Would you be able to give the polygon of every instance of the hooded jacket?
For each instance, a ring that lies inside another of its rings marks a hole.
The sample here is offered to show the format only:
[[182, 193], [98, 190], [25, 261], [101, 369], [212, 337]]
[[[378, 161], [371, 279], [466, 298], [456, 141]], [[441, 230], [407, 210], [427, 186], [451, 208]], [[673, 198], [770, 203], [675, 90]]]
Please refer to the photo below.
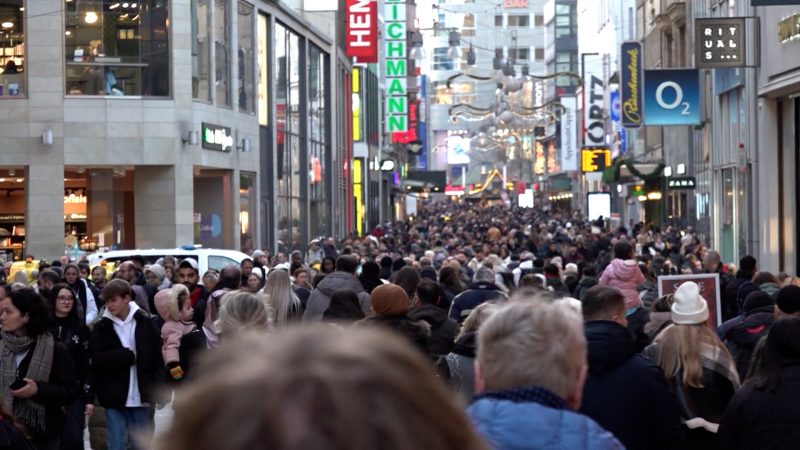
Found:
[[598, 281], [598, 285], [614, 287], [622, 292], [625, 297], [626, 304], [626, 308], [630, 309], [638, 306], [641, 302], [638, 295], [637, 286], [644, 283], [645, 279], [635, 260], [630, 260], [614, 259], [606, 268]]
[[156, 294], [154, 301], [156, 309], [164, 322], [161, 328], [162, 348], [162, 355], [166, 364], [174, 362], [180, 362], [179, 348], [182, 336], [196, 329], [195, 323], [191, 320], [187, 322], [181, 320], [178, 298], [181, 294], [189, 295], [188, 289], [182, 285], [178, 285], [164, 292]]
[[138, 402], [140, 406], [145, 403], [154, 406], [162, 400], [156, 397], [157, 384], [165, 380], [164, 362], [160, 350], [161, 345], [159, 333], [144, 311], [131, 302], [128, 316], [124, 320], [114, 317], [107, 309], [93, 329], [90, 338], [89, 350], [91, 358], [91, 366], [94, 376], [94, 387], [100, 405], [106, 408], [121, 409]]
[[321, 321], [323, 315], [330, 305], [330, 299], [334, 292], [338, 290], [351, 290], [357, 293], [362, 310], [366, 315], [370, 314], [370, 304], [369, 295], [365, 290], [357, 278], [353, 274], [337, 271], [326, 276], [317, 286], [312, 292], [308, 300], [303, 317], [303, 322], [317, 322]]
[[735, 362], [740, 379], [744, 380], [747, 374], [755, 347], [759, 340], [764, 336], [766, 336], [775, 319], [773, 308], [769, 306], [750, 312], [737, 323], [727, 330], [723, 340]]
[[589, 371], [585, 385], [580, 412], [590, 417], [612, 433], [630, 450], [643, 449], [673, 449], [682, 447], [681, 434], [682, 430], [678, 405], [671, 393], [661, 369], [649, 359], [637, 353], [634, 341], [628, 329], [617, 323], [609, 321], [588, 321], [585, 325]]
[[431, 329], [431, 334], [429, 342], [430, 354], [434, 361], [441, 356], [449, 353], [453, 348], [459, 327], [456, 321], [448, 317], [447, 311], [434, 305], [428, 304], [421, 304], [407, 313], [409, 318], [416, 321], [422, 320], [429, 324]]

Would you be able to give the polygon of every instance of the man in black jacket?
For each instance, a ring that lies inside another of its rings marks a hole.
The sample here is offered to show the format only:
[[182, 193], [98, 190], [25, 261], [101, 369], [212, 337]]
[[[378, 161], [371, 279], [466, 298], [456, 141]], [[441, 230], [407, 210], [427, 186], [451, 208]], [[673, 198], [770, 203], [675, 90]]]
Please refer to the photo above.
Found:
[[588, 349], [589, 372], [585, 384], [580, 412], [590, 417], [615, 435], [629, 450], [646, 449], [669, 449], [682, 448], [682, 428], [677, 401], [671, 394], [661, 369], [652, 361], [636, 352], [634, 341], [626, 326], [626, 311], [624, 295], [614, 287], [596, 286], [587, 291], [582, 303]]
[[415, 299], [415, 307], [407, 314], [409, 318], [416, 321], [423, 320], [431, 326], [431, 335], [429, 339], [430, 356], [435, 362], [440, 357], [448, 354], [452, 350], [459, 327], [458, 323], [448, 316], [448, 311], [440, 307], [441, 301], [441, 289], [438, 284], [425, 278], [417, 285]]
[[131, 301], [132, 293], [131, 286], [124, 280], [116, 279], [111, 281], [104, 287], [101, 296], [105, 303], [106, 309], [101, 319], [92, 330], [89, 347], [98, 403], [106, 409], [108, 450], [122, 450], [126, 448], [126, 436], [130, 439], [133, 449], [148, 448], [154, 429], [154, 409], [157, 403], [161, 403], [157, 397], [157, 385], [166, 378], [161, 349], [160, 334], [144, 311]]

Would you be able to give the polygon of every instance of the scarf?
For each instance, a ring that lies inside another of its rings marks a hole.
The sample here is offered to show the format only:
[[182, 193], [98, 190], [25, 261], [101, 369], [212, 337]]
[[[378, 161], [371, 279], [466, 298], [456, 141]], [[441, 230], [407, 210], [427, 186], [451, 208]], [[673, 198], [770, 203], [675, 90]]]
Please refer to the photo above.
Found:
[[[0, 342], [0, 394], [4, 411], [13, 414], [18, 420], [30, 428], [33, 433], [41, 433], [45, 428], [45, 407], [40, 403], [34, 401], [30, 398], [23, 399], [12, 397], [10, 386], [16, 379], [29, 378], [38, 382], [48, 382], [50, 377], [54, 354], [54, 338], [48, 333], [41, 334], [34, 339], [28, 336], [18, 336], [0, 330], [1, 337]], [[14, 356], [29, 350], [33, 346], [33, 353], [30, 357], [30, 363], [25, 374], [17, 374]]]
[[504, 390], [494, 391], [490, 391], [475, 397], [474, 401], [484, 398], [503, 400], [510, 401], [516, 403], [537, 403], [543, 406], [560, 410], [565, 410], [569, 409], [567, 403], [561, 398], [545, 388], [537, 386], [529, 386]]

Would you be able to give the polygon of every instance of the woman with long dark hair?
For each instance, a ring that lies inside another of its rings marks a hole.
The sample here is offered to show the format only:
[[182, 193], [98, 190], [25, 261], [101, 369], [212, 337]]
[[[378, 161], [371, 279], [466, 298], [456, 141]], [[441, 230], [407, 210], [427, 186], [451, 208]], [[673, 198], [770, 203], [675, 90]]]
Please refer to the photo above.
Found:
[[464, 288], [460, 279], [460, 271], [451, 265], [444, 265], [439, 272], [439, 284], [442, 289], [442, 308], [449, 309], [450, 306], [454, 297], [463, 292]]
[[731, 449], [768, 448], [773, 449], [795, 449], [800, 441], [800, 404], [796, 400], [800, 395], [800, 318], [786, 316], [776, 321], [767, 335], [759, 369], [734, 396], [727, 408], [720, 422], [718, 448]]
[[0, 320], [2, 327], [0, 334], [0, 396], [3, 410], [12, 414], [23, 426], [37, 449], [58, 450], [65, 419], [63, 409], [75, 401], [77, 380], [73, 363], [66, 347], [55, 339], [49, 332], [50, 315], [45, 300], [31, 288], [25, 288], [0, 301]]
[[63, 433], [61, 437], [61, 450], [83, 449], [83, 432], [85, 424], [85, 417], [91, 417], [94, 409], [89, 363], [88, 345], [90, 334], [89, 328], [82, 322], [78, 315], [75, 294], [68, 284], [62, 283], [53, 287], [50, 291], [49, 302], [53, 319], [50, 326], [50, 331], [56, 341], [67, 347], [76, 371], [77, 382], [76, 389], [78, 396], [73, 403], [67, 406], [65, 410], [65, 424]]

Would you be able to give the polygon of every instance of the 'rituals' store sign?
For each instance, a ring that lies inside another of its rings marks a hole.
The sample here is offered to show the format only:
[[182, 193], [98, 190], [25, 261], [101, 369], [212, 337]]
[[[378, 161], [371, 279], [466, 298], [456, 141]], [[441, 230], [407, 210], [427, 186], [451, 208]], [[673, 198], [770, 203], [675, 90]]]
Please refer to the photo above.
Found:
[[745, 56], [746, 37], [745, 32], [745, 18], [711, 18], [709, 19], [696, 19], [696, 52], [696, 68], [707, 68], [738, 67], [746, 65]]

